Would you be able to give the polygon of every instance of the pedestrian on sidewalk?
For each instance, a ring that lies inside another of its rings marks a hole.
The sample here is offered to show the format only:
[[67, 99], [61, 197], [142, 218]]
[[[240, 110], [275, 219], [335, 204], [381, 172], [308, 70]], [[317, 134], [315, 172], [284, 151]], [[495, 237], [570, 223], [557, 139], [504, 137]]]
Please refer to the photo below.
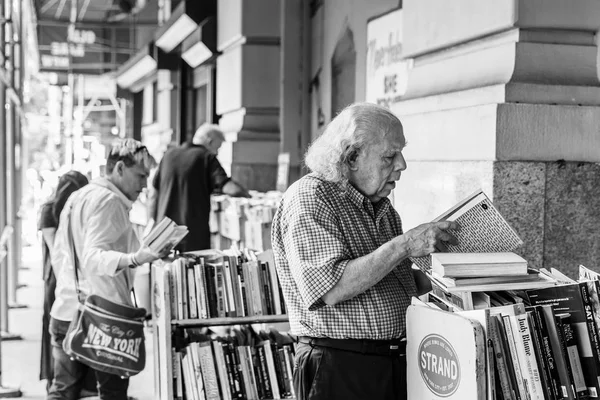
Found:
[[42, 234], [43, 279], [44, 281], [44, 297], [42, 323], [41, 358], [40, 363], [40, 380], [47, 380], [47, 389], [48, 391], [54, 378], [51, 339], [49, 331], [50, 315], [50, 310], [55, 300], [56, 278], [51, 262], [51, 254], [54, 242], [55, 235], [59, 225], [60, 214], [67, 200], [72, 193], [88, 184], [88, 180], [86, 176], [75, 170], [68, 172], [61, 176], [54, 194], [41, 208], [38, 223], [38, 229]]
[[95, 370], [76, 360], [71, 360], [62, 347], [65, 336], [79, 303], [78, 295], [76, 290], [73, 257], [79, 257], [78, 279], [80, 290], [86, 295], [95, 294], [113, 302], [133, 307], [131, 292], [133, 287], [136, 266], [157, 260], [160, 256], [146, 246], [142, 246], [129, 219], [129, 214], [132, 204], [146, 186], [150, 169], [156, 163], [144, 145], [134, 139], [121, 139], [114, 144], [107, 159], [105, 176], [94, 180], [70, 197], [62, 213], [56, 237], [52, 259], [57, 275], [56, 299], [51, 311], [50, 329], [52, 337], [55, 377], [47, 399], [77, 399], [85, 375], [90, 369], [95, 374], [100, 398], [104, 400], [127, 400], [129, 379]]
[[217, 124], [202, 124], [194, 135], [191, 143], [187, 142], [179, 146], [168, 150], [163, 157], [153, 180], [153, 187], [155, 191], [155, 199], [151, 202], [150, 213], [157, 224], [166, 216], [179, 225], [187, 225], [189, 232], [176, 247], [181, 252], [210, 249], [210, 241], [209, 217], [210, 213], [210, 196], [214, 193], [221, 193], [235, 197], [250, 197], [246, 188], [228, 176], [218, 160], [217, 155], [220, 147], [225, 141], [224, 133]]

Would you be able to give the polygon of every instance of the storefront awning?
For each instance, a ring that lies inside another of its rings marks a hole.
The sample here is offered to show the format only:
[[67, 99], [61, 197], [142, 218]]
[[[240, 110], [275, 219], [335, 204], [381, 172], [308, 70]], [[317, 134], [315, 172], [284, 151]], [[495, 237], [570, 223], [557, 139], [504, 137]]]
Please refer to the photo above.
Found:
[[212, 16], [216, 16], [216, 0], [183, 0], [176, 8], [167, 22], [158, 29], [154, 37], [156, 46], [167, 52], [171, 51], [184, 41], [184, 39], [196, 30], [201, 23], [207, 18]]
[[136, 83], [153, 74], [159, 69], [164, 69], [173, 70], [177, 68], [178, 61], [176, 57], [167, 54], [157, 47], [151, 42], [143, 47], [116, 71], [116, 81], [119, 87], [135, 91]]
[[217, 42], [216, 17], [210, 17], [203, 21], [181, 44], [181, 49], [182, 57], [190, 67], [195, 68], [204, 63], [214, 59], [217, 55]]
[[125, 25], [103, 25], [95, 23], [78, 22], [76, 25], [61, 21], [37, 20], [37, 39], [40, 58], [40, 71], [46, 72], [92, 74], [99, 75], [115, 69], [129, 58], [132, 52], [129, 47], [130, 41], [130, 28]]

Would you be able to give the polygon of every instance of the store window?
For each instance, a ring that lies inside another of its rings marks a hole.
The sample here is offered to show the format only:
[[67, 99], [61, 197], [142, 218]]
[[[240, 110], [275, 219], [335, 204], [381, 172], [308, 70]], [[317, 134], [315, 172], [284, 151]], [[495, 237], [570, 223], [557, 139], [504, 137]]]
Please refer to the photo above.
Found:
[[332, 119], [342, 109], [355, 101], [356, 67], [356, 54], [352, 31], [347, 27], [345, 32], [337, 44], [331, 62], [332, 83], [331, 114]]

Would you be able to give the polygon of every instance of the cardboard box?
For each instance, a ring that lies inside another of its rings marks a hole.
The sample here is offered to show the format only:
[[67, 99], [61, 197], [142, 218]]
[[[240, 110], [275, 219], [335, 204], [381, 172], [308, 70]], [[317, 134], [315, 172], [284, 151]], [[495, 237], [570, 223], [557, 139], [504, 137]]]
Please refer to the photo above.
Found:
[[227, 212], [221, 212], [219, 219], [219, 228], [221, 235], [233, 241], [243, 241], [244, 239], [245, 231], [244, 226], [245, 218], [235, 214]]
[[220, 212], [218, 211], [211, 210], [209, 214], [209, 225], [210, 233], [218, 233], [219, 231], [219, 221], [220, 217], [219, 216]]
[[255, 250], [261, 251], [266, 250], [271, 248], [271, 222], [264, 222], [247, 220], [245, 224], [245, 246], [250, 249]]

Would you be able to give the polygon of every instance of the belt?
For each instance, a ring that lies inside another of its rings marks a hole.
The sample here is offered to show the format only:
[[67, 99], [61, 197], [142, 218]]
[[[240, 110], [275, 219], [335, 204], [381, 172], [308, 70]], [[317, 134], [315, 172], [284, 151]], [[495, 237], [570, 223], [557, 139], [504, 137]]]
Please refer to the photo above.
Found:
[[406, 355], [406, 339], [380, 340], [354, 339], [341, 339], [319, 338], [314, 337], [300, 336], [297, 341], [313, 346], [324, 347], [353, 352], [371, 355], [377, 355], [397, 357]]

